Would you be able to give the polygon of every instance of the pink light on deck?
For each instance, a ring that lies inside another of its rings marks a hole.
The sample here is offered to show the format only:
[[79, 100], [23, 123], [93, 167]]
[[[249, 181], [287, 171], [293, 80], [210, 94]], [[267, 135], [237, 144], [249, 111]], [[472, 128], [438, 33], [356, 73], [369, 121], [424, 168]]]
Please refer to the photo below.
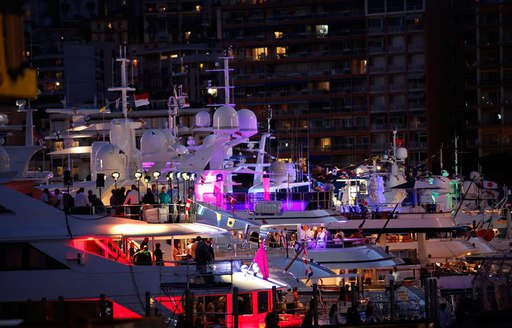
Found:
[[264, 193], [263, 197], [265, 201], [270, 201], [270, 180], [269, 175], [265, 172], [263, 176], [263, 189]]
[[143, 162], [142, 164], [143, 170], [147, 170], [151, 168], [155, 165], [155, 162]]

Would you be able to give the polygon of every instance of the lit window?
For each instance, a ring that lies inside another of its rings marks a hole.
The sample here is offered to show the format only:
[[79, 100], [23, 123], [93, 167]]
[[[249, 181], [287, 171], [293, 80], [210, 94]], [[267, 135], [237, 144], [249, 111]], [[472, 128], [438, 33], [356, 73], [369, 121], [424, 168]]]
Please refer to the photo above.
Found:
[[185, 39], [188, 40], [189, 40], [191, 35], [191, 31], [187, 31], [186, 33], [185, 31]]
[[276, 52], [279, 58], [284, 58], [286, 57], [287, 49], [288, 48], [282, 47], [277, 47], [276, 50]]
[[133, 65], [136, 66], [138, 65], [138, 60], [137, 59], [133, 59], [132, 62]]
[[260, 60], [264, 60], [267, 54], [267, 48], [255, 48], [257, 49], [253, 49], [253, 59]]
[[315, 29], [316, 31], [317, 36], [321, 37], [325, 37], [328, 33], [328, 25], [316, 25]]
[[204, 65], [205, 64], [201, 63], [199, 65], [200, 70], [202, 71], [204, 69]]
[[331, 147], [331, 138], [327, 137], [325, 138], [321, 138], [320, 141], [320, 146], [322, 150], [329, 150]]
[[107, 28], [111, 30], [112, 28], [112, 22], [108, 22], [110, 23], [107, 23]]
[[279, 31], [275, 31], [274, 33], [275, 39], [279, 39], [283, 38], [284, 34], [283, 32]]
[[201, 6], [200, 5], [196, 5], [195, 10], [196, 8], [196, 12], [200, 12], [201, 10]]

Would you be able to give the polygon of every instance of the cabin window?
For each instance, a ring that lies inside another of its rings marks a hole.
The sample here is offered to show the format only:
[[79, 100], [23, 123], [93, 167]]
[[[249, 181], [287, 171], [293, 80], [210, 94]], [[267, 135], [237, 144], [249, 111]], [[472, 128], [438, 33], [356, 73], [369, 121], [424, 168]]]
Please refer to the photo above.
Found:
[[238, 297], [238, 309], [239, 315], [252, 314], [252, 294], [239, 294]]
[[29, 270], [67, 269], [68, 267], [45, 254], [33, 246], [27, 243], [7, 243], [5, 244], [0, 244], [0, 271]]
[[266, 291], [260, 291], [262, 292], [258, 292], [258, 313], [264, 313], [269, 311], [268, 296], [268, 292]]

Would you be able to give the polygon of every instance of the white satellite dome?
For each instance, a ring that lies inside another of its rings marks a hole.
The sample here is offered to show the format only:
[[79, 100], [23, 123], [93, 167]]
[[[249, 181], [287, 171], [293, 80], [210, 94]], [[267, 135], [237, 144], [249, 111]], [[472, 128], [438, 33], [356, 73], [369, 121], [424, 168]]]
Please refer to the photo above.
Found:
[[269, 167], [270, 178], [272, 182], [279, 183], [287, 181], [288, 181], [288, 170], [287, 163], [278, 161], [274, 162], [272, 162]]
[[213, 128], [219, 132], [225, 134], [231, 134], [239, 129], [239, 118], [237, 113], [234, 108], [226, 105], [218, 108], [215, 112], [213, 116]]
[[258, 124], [256, 116], [254, 112], [248, 109], [242, 109], [237, 112], [238, 113], [239, 125], [240, 129], [239, 130], [242, 134], [243, 137], [249, 137], [257, 133], [258, 131]]
[[433, 180], [433, 185], [441, 190], [445, 192], [449, 192], [451, 190], [450, 185], [450, 179], [449, 179], [446, 177], [435, 177]]
[[126, 177], [127, 157], [125, 153], [117, 146], [112, 144], [103, 144], [97, 151], [95, 156], [96, 160], [96, 173], [103, 173], [107, 176], [110, 176], [114, 172], [119, 172], [122, 177]]
[[406, 148], [402, 147], [401, 147], [396, 150], [396, 158], [402, 160], [407, 158], [408, 156], [408, 152]]
[[213, 134], [209, 134], [211, 135], [207, 135], [203, 140], [203, 145], [205, 146], [209, 146], [215, 142], [217, 138], [217, 136]]
[[182, 145], [178, 145], [176, 148], [176, 152], [178, 155], [182, 155], [190, 153], [189, 152], [189, 151], [186, 146]]
[[200, 111], [202, 112], [197, 113], [195, 117], [195, 123], [196, 127], [202, 127], [200, 128], [209, 127], [211, 124], [211, 118], [209, 113], [205, 111]]
[[289, 181], [291, 182], [295, 182], [296, 180], [296, 172], [295, 167], [293, 163], [286, 163], [287, 173], [288, 178], [289, 176]]
[[479, 172], [473, 171], [471, 171], [469, 176], [471, 181], [479, 182], [481, 180], [481, 176]]
[[6, 150], [2, 147], [0, 147], [0, 172], [8, 172], [10, 169], [10, 157]]
[[145, 130], [140, 140], [140, 149], [143, 154], [148, 153], [156, 153], [166, 151], [168, 144], [168, 139], [166, 135], [162, 130], [155, 129]]

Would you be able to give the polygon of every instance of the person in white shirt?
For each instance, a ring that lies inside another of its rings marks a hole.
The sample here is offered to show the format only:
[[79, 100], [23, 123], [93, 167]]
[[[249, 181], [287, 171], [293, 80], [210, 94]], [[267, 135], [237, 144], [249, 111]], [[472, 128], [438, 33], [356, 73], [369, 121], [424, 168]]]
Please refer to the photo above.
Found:
[[91, 206], [86, 194], [85, 195], [84, 189], [82, 186], [78, 191], [74, 199], [74, 206], [77, 207], [82, 207]]
[[53, 205], [55, 207], [61, 210], [65, 209], [64, 208], [63, 195], [60, 191], [59, 189], [55, 189], [54, 192], [55, 197], [55, 201]]
[[136, 185], [132, 184], [131, 189], [126, 196], [125, 201], [124, 199], [123, 205], [138, 205], [136, 206], [131, 206], [127, 208], [126, 209], [127, 214], [131, 214], [129, 215], [134, 217], [139, 215], [139, 192]]
[[393, 268], [393, 272], [392, 274], [394, 278], [395, 284], [399, 283], [400, 281], [401, 283], [401, 278], [400, 273], [397, 268], [396, 266], [394, 267]]
[[80, 213], [85, 214], [89, 214], [89, 209], [91, 205], [85, 192], [83, 187], [81, 187], [75, 196], [74, 201], [74, 206], [77, 212]]
[[320, 248], [326, 248], [327, 236], [325, 227], [321, 226], [318, 228], [317, 243], [317, 247]]
[[394, 286], [395, 279], [393, 274], [393, 270], [391, 268], [388, 273], [385, 275], [385, 279], [384, 279], [386, 291], [389, 291], [391, 283], [392, 281]]

